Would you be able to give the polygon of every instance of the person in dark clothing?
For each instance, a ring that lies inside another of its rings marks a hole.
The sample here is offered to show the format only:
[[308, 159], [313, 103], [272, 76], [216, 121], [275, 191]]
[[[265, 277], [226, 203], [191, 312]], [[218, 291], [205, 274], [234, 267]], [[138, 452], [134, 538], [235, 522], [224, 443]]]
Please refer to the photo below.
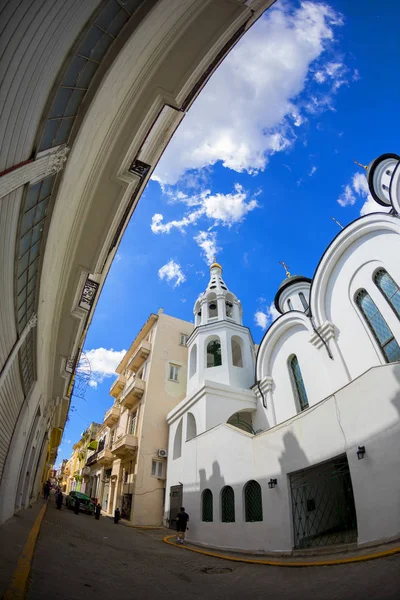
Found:
[[63, 501], [63, 495], [61, 490], [60, 487], [57, 491], [55, 496], [56, 504], [57, 509], [61, 510], [62, 505]]
[[185, 537], [185, 533], [187, 529], [187, 524], [189, 520], [189, 515], [185, 512], [185, 508], [181, 507], [177, 515], [176, 520], [177, 535], [176, 538], [178, 543], [183, 544]]
[[77, 498], [75, 499], [74, 508], [74, 512], [75, 514], [79, 514], [80, 506], [80, 502], [79, 498]]
[[45, 485], [44, 483], [43, 491], [44, 499], [47, 500], [49, 496], [51, 487], [51, 485], [49, 481], [46, 481]]
[[98, 503], [95, 509], [95, 519], [98, 520], [99, 520], [101, 512], [101, 507], [100, 503]]

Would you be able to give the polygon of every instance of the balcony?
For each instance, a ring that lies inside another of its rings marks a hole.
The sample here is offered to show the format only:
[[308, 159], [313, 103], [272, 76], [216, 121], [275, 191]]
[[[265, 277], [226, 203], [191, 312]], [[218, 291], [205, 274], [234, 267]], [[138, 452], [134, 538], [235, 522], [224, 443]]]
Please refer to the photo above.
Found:
[[118, 421], [120, 414], [120, 408], [117, 406], [113, 406], [105, 413], [103, 421], [103, 424], [110, 427]]
[[116, 380], [115, 380], [110, 389], [110, 395], [116, 398], [117, 398], [125, 386], [126, 380], [125, 376], [121, 375], [120, 374]]
[[81, 473], [83, 477], [85, 477], [89, 476], [91, 471], [90, 466], [84, 466]]
[[138, 400], [142, 397], [145, 390], [145, 382], [141, 379], [135, 378], [128, 386], [120, 400], [121, 406], [126, 408], [130, 408], [134, 406]]
[[109, 447], [107, 447], [98, 452], [97, 460], [98, 464], [103, 465], [105, 466], [110, 464], [115, 458]]
[[117, 457], [123, 457], [132, 454], [137, 450], [138, 442], [137, 437], [133, 435], [129, 434], [125, 434], [116, 440], [112, 446], [111, 450], [113, 455]]
[[151, 349], [151, 345], [149, 341], [144, 340], [140, 342], [138, 347], [135, 351], [128, 363], [127, 368], [136, 372], [148, 357]]
[[87, 459], [86, 466], [90, 466], [97, 462], [98, 455], [98, 451], [96, 451]]

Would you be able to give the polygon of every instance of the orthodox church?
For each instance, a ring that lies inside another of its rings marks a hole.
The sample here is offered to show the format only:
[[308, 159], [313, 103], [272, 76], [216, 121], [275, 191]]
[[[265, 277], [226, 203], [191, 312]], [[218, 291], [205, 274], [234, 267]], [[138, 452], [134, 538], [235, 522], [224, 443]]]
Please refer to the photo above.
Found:
[[266, 332], [256, 353], [250, 330], [242, 324], [242, 305], [225, 281], [220, 263], [211, 264], [209, 285], [194, 305], [195, 328], [187, 342], [189, 360], [186, 398], [168, 414], [169, 435], [165, 520], [172, 526], [179, 506], [184, 505], [191, 518], [188, 540], [200, 545], [251, 552], [286, 552], [341, 544], [368, 545], [400, 537], [400, 258], [400, 156], [385, 153], [367, 167], [370, 192], [379, 211], [359, 218], [340, 231], [322, 256], [312, 279], [288, 273], [275, 295], [275, 305], [280, 314]]

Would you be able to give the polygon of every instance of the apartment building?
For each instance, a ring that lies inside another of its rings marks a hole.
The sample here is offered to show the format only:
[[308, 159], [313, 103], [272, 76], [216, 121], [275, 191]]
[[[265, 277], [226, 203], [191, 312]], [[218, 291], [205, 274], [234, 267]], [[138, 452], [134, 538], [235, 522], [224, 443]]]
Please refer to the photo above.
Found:
[[99, 423], [92, 422], [88, 428], [82, 434], [80, 440], [73, 445], [73, 452], [70, 458], [66, 463], [64, 470], [64, 480], [67, 493], [74, 490], [86, 493], [87, 489], [87, 484], [89, 479], [90, 471], [86, 466], [88, 456], [96, 446], [96, 439], [97, 433], [101, 426]]
[[112, 515], [117, 506], [121, 512], [121, 517], [133, 525], [161, 525], [163, 520], [168, 436], [166, 416], [186, 395], [187, 368], [187, 353], [186, 342], [193, 330], [193, 324], [165, 314], [161, 308], [157, 314], [151, 314], [138, 334], [116, 370], [118, 376], [109, 391], [115, 402], [105, 414], [103, 422], [96, 435], [97, 447], [88, 457], [86, 465], [90, 470], [87, 492], [101, 503], [103, 510]]

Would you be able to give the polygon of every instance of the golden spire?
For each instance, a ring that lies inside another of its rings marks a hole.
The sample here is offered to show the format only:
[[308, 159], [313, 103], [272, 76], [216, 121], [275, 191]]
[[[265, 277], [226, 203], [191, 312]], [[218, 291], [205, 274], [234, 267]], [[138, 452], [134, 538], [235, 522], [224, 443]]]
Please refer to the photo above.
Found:
[[357, 165], [361, 167], [366, 170], [368, 170], [368, 166], [364, 165], [353, 159], [353, 162]]
[[213, 262], [210, 266], [210, 270], [215, 267], [217, 267], [221, 269], [222, 272], [222, 266], [217, 262], [216, 261], [216, 257], [214, 254], [213, 258]]
[[279, 264], [281, 264], [285, 270], [286, 275], [289, 279], [291, 276], [291, 275], [289, 271], [289, 267], [290, 268], [284, 261], [280, 261]]

